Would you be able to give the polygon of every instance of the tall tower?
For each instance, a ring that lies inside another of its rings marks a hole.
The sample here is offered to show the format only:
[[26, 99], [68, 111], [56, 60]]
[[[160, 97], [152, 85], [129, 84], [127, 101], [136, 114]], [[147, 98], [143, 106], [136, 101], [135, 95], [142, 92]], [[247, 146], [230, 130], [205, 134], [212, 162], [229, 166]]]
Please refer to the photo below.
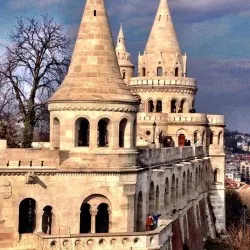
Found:
[[129, 84], [130, 80], [133, 76], [134, 70], [134, 66], [131, 61], [130, 53], [127, 52], [125, 41], [125, 38], [122, 25], [121, 23], [117, 40], [116, 53], [118, 60], [122, 77], [127, 85]]
[[[103, 0], [87, 0], [84, 13], [77, 38], [68, 73], [63, 83], [49, 101], [49, 108], [51, 116], [51, 148], [59, 148], [62, 150], [69, 151], [73, 154], [84, 154], [89, 156], [78, 157], [80, 161], [89, 166], [93, 164], [94, 168], [118, 168], [134, 166], [135, 162], [136, 154], [134, 139], [135, 138], [136, 116], [138, 108], [137, 100], [133, 96], [124, 82], [121, 76], [119, 67], [116, 56], [106, 11]], [[98, 155], [102, 160], [102, 164], [98, 164]], [[105, 155], [109, 155], [109, 159], [104, 160]], [[115, 161], [109, 161], [113, 157]], [[71, 165], [68, 161], [67, 167]], [[95, 164], [92, 163], [95, 158]], [[127, 155], [131, 155], [130, 159]]]
[[160, 3], [158, 9], [151, 32], [143, 55], [139, 55], [139, 66], [138, 64], [139, 76], [147, 76], [151, 77], [158, 76], [170, 76], [181, 77], [186, 76], [186, 69], [187, 57], [186, 55], [182, 56], [181, 53], [176, 35], [168, 5], [167, 0], [160, 0]]

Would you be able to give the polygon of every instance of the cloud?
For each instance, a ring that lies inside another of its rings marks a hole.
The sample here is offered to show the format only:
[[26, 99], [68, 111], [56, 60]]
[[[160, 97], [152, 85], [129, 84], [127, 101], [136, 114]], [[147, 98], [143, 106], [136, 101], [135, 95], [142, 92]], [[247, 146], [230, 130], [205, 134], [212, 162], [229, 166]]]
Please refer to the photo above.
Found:
[[225, 114], [227, 123], [231, 129], [237, 129], [241, 131], [249, 131], [248, 123], [250, 122], [250, 108], [249, 110], [250, 102], [249, 96], [250, 88], [249, 81], [250, 73], [249, 69], [250, 65], [250, 59], [216, 59], [218, 58], [208, 59], [194, 58], [189, 61], [189, 75], [195, 77], [198, 82], [198, 86], [199, 90], [197, 94], [196, 103], [196, 107], [198, 112]]

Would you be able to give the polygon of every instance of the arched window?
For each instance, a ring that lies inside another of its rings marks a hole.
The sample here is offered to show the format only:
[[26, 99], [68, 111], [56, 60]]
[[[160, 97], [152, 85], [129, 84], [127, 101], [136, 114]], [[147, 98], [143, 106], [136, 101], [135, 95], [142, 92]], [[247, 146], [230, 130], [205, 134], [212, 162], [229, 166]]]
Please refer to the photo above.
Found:
[[210, 144], [213, 144], [213, 140], [214, 134], [211, 130], [210, 135]]
[[94, 11], [94, 16], [98, 15], [97, 14], [97, 11], [95, 9]]
[[198, 168], [196, 168], [195, 182], [195, 184], [196, 190], [198, 187], [199, 178], [198, 175]]
[[136, 223], [137, 231], [139, 232], [143, 232], [145, 229], [144, 225], [143, 212], [143, 199], [142, 192], [139, 192], [137, 202], [137, 219], [136, 217], [137, 225]]
[[119, 147], [123, 148], [124, 147], [129, 145], [129, 136], [126, 134], [127, 130], [127, 119], [125, 118], [120, 122], [119, 127]]
[[155, 213], [155, 192], [154, 187], [154, 183], [153, 180], [150, 184], [149, 195], [149, 212], [151, 213]]
[[19, 208], [19, 228], [18, 232], [21, 234], [29, 233], [33, 233], [36, 227], [36, 202], [34, 199], [30, 198], [26, 198], [20, 203]]
[[157, 184], [156, 191], [156, 199], [155, 212], [158, 213], [159, 213], [160, 203], [159, 199], [160, 199], [159, 191], [159, 187]]
[[90, 130], [89, 121], [85, 118], [80, 118], [76, 121], [75, 126], [75, 145], [78, 147], [88, 147], [89, 145], [89, 136]]
[[190, 187], [191, 181], [190, 171], [188, 169], [187, 180], [187, 196], [189, 196], [191, 191], [191, 185]]
[[145, 77], [146, 75], [146, 68], [144, 66], [142, 69], [142, 76]]
[[180, 134], [178, 137], [178, 146], [180, 147], [184, 147], [185, 145], [186, 138], [184, 134]]
[[108, 147], [109, 145], [109, 132], [110, 120], [108, 118], [105, 118], [101, 119], [98, 123], [98, 147]]
[[124, 70], [122, 74], [124, 80], [125, 78], [126, 80], [126, 72]]
[[172, 177], [171, 190], [171, 201], [173, 204], [174, 205], [175, 205], [176, 199], [176, 193], [175, 188], [176, 190], [175, 181], [175, 176], [173, 173]]
[[80, 233], [90, 233], [91, 231], [91, 222], [90, 205], [88, 203], [84, 203], [81, 205], [80, 212], [81, 210], [80, 217]]
[[137, 147], [136, 146], [136, 142], [137, 130], [137, 121], [135, 118], [133, 125], [133, 148]]
[[186, 107], [186, 100], [184, 99], [182, 99], [180, 105], [178, 112], [179, 113], [183, 113], [187, 111], [185, 105]]
[[43, 210], [44, 212], [42, 216], [42, 232], [45, 234], [51, 235], [52, 229], [52, 218], [53, 220], [52, 213], [52, 207], [50, 206], [45, 206]]
[[98, 211], [96, 217], [96, 233], [108, 233], [109, 231], [109, 219], [108, 204], [105, 203], [101, 203], [98, 207]]
[[152, 100], [149, 100], [148, 103], [148, 112], [154, 112], [154, 105]]
[[186, 174], [184, 171], [183, 173], [182, 188], [182, 193], [183, 199], [186, 195]]
[[202, 134], [202, 145], [205, 145], [205, 137], [206, 135], [205, 130]]
[[198, 143], [198, 132], [196, 132], [198, 131], [194, 132], [193, 141], [194, 139], [194, 145], [197, 145]]
[[164, 202], [164, 206], [166, 210], [167, 206], [169, 206], [169, 181], [167, 177], [165, 183], [165, 187]]
[[221, 145], [222, 143], [222, 132], [219, 132], [218, 139], [218, 145]]
[[214, 171], [214, 182], [217, 183], [218, 181], [218, 176], [220, 171], [217, 167]]
[[163, 75], [163, 71], [162, 67], [158, 67], [157, 70], [157, 76], [162, 76]]
[[177, 66], [175, 69], [175, 77], [178, 77], [179, 75], [179, 68]]
[[176, 104], [177, 100], [173, 99], [171, 102], [171, 113], [176, 113]]
[[158, 113], [162, 113], [162, 101], [160, 100], [158, 100], [156, 106], [156, 112]]
[[53, 148], [55, 149], [59, 149], [60, 147], [60, 122], [58, 118], [54, 118], [53, 123]]

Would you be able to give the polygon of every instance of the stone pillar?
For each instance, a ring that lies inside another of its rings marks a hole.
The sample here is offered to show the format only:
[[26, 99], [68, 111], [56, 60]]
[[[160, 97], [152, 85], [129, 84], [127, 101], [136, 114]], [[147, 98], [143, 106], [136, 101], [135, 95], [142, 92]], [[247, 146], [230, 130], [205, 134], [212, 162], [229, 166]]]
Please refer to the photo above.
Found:
[[94, 149], [98, 147], [97, 140], [99, 139], [97, 138], [98, 132], [98, 126], [96, 122], [93, 122], [90, 127], [90, 149]]
[[92, 209], [90, 210], [91, 218], [91, 233], [95, 233], [96, 227], [96, 216], [98, 211], [96, 209]]
[[36, 215], [36, 230], [35, 230], [38, 234], [38, 232], [42, 232], [42, 218], [43, 212], [37, 212]]
[[209, 229], [209, 233], [211, 237], [211, 238], [215, 238], [216, 236], [214, 228], [213, 223], [211, 216], [211, 212], [213, 211], [210, 212], [208, 204], [208, 197], [206, 197], [204, 198], [205, 202], [206, 216], [206, 217], [208, 221], [207, 221]]
[[119, 147], [119, 123], [114, 121], [113, 123], [112, 121], [112, 128], [111, 126], [110, 131], [111, 133], [109, 135], [110, 148], [113, 149], [118, 149]]

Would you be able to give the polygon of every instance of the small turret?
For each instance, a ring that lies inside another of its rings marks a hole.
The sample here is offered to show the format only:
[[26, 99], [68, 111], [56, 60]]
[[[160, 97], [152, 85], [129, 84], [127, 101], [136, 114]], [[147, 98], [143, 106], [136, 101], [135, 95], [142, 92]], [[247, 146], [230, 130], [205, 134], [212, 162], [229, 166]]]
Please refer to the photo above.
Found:
[[134, 70], [134, 66], [131, 61], [130, 53], [127, 52], [125, 41], [125, 38], [123, 30], [122, 24], [121, 24], [117, 40], [116, 53], [118, 61], [120, 68], [121, 74], [126, 84], [128, 85], [131, 78], [132, 77], [133, 77]]

